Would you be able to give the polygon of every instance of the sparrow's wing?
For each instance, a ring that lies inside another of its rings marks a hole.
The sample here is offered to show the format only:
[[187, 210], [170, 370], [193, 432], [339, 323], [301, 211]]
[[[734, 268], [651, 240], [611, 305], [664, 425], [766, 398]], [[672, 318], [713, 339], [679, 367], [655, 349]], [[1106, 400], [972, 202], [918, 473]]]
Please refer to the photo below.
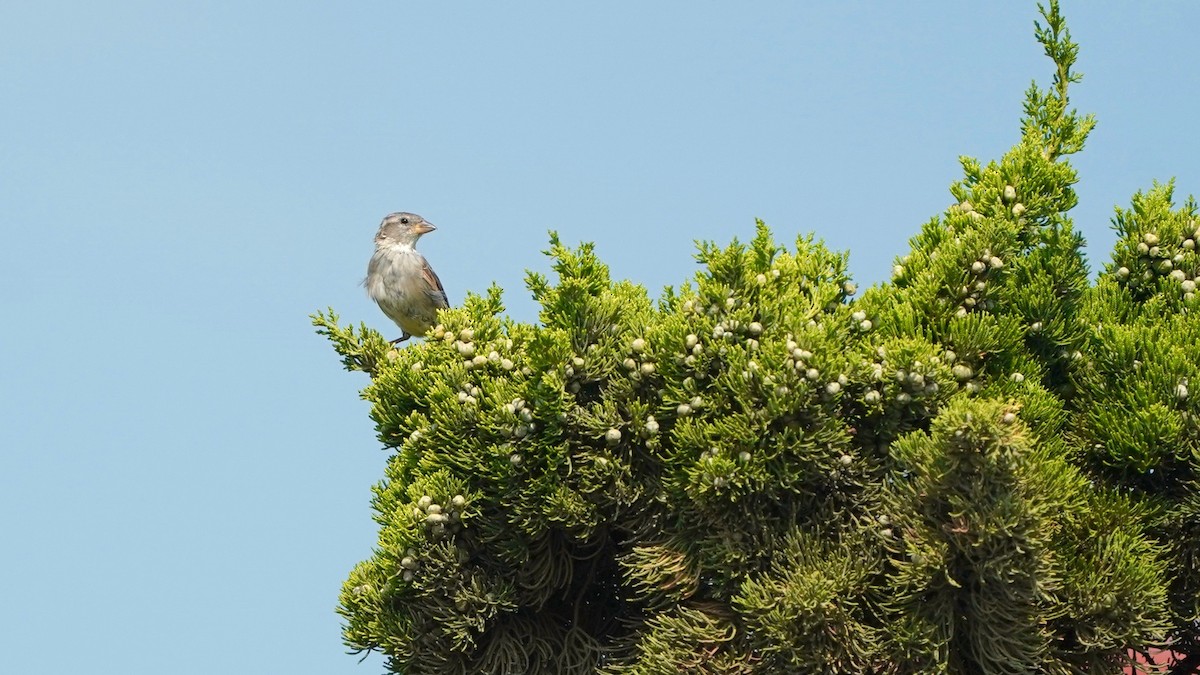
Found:
[[422, 256], [422, 278], [427, 287], [427, 292], [434, 300], [435, 304], [442, 308], [449, 307], [448, 299], [441, 281], [437, 275], [426, 260]]

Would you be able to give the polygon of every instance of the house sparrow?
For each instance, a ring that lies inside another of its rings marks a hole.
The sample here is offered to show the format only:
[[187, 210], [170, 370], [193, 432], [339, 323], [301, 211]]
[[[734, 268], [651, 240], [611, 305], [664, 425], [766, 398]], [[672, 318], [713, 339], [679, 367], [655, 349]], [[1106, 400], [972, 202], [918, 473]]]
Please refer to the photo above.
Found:
[[381, 310], [401, 328], [402, 336], [392, 341], [392, 345], [402, 342], [413, 336], [424, 336], [427, 330], [435, 323], [437, 310], [450, 306], [442, 284], [424, 257], [415, 250], [415, 244], [422, 235], [437, 229], [418, 215], [402, 212], [390, 214], [384, 218], [375, 237], [375, 251], [370, 260], [367, 275], [363, 283], [370, 297], [380, 306]]

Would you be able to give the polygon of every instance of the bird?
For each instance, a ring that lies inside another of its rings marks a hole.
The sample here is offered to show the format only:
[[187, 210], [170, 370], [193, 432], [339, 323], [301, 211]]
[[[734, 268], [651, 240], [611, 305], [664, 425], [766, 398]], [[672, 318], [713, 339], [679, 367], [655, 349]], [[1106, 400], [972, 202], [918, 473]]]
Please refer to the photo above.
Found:
[[406, 212], [396, 212], [388, 215], [382, 220], [374, 240], [375, 250], [368, 264], [367, 275], [363, 282], [369, 296], [377, 303], [384, 314], [398, 325], [402, 332], [402, 336], [390, 342], [396, 346], [414, 336], [421, 337], [434, 325], [438, 310], [449, 307], [448, 299], [441, 281], [428, 262], [414, 247], [421, 236], [438, 229], [419, 215]]

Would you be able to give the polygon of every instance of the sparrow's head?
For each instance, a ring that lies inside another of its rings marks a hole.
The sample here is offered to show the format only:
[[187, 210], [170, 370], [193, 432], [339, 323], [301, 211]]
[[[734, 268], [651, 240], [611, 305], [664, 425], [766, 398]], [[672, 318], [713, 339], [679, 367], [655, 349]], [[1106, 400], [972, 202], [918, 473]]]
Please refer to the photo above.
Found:
[[421, 235], [432, 231], [437, 228], [417, 214], [403, 212], [391, 213], [383, 219], [375, 239], [376, 245], [387, 244], [403, 244], [414, 245]]

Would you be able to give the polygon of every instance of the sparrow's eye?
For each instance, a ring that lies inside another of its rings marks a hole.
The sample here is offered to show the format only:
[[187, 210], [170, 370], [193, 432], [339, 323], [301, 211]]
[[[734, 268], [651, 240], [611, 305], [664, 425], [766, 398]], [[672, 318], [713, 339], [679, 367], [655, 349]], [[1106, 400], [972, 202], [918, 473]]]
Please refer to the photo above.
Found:
[[400, 221], [401, 224], [405, 224], [405, 225], [409, 224], [409, 219], [407, 218], [401, 218]]

